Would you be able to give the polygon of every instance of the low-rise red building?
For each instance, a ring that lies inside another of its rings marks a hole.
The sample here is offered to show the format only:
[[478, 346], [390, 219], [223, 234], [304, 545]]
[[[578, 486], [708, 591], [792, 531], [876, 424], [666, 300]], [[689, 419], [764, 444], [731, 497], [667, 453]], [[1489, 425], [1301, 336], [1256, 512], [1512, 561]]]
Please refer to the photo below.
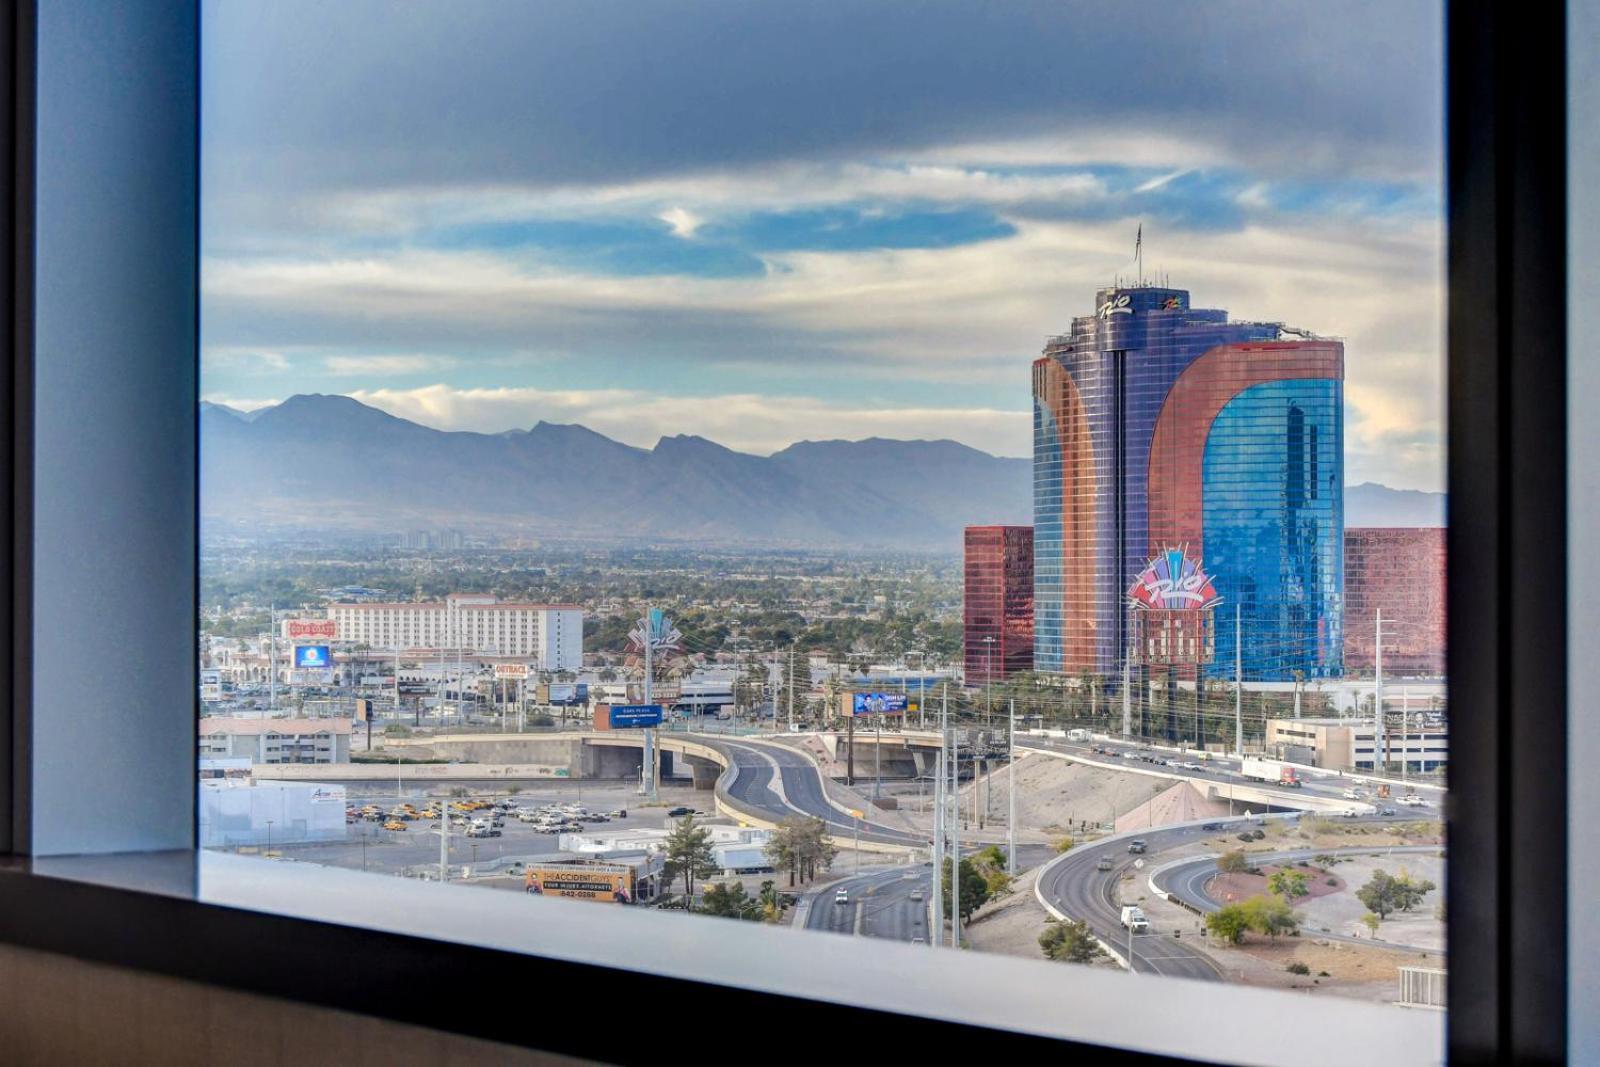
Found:
[[965, 529], [963, 640], [965, 678], [968, 684], [986, 684], [1032, 668], [1034, 635], [1033, 602], [1033, 531], [1031, 526], [970, 526]]
[[1386, 676], [1442, 676], [1445, 672], [1446, 628], [1446, 556], [1444, 527], [1368, 527], [1346, 529], [1344, 540], [1345, 598], [1344, 666], [1347, 675], [1371, 674], [1375, 670], [1376, 622], [1381, 609], [1384, 640], [1383, 668]]

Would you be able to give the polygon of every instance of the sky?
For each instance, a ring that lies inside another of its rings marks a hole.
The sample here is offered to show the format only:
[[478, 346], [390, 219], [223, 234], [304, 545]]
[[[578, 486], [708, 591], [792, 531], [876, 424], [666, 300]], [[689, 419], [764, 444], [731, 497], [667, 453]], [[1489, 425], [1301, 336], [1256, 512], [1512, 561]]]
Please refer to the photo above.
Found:
[[1134, 233], [1142, 226], [1145, 270], [1240, 318], [1287, 323], [1346, 340], [1346, 480], [1437, 491], [1443, 487], [1442, 11], [1426, 2], [1084, 4], [1075, 2], [686, 3], [225, 0], [204, 9], [202, 124], [202, 396], [246, 410], [306, 392], [341, 393], [433, 427], [491, 432], [572, 421], [635, 445], [686, 432], [763, 455], [805, 438], [951, 438], [1003, 456], [1031, 454], [1030, 366], [1046, 338], [1092, 310], [1094, 289], [1134, 274]]

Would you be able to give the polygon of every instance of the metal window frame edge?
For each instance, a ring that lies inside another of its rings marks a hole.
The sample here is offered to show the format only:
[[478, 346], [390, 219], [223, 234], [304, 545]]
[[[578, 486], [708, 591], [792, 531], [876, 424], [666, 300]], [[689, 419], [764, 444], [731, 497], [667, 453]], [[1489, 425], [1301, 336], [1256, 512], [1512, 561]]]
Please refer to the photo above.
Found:
[[[1473, 429], [1450, 437], [1449, 613], [1454, 751], [1448, 821], [1452, 852], [1449, 1047], [1452, 1062], [1557, 1062], [1566, 1052], [1565, 774], [1560, 762], [1539, 759], [1538, 726], [1564, 737], [1566, 628], [1559, 570], [1565, 562], [1565, 63], [1565, 11], [1557, 5], [1531, 21], [1513, 8], [1458, 2], [1447, 17], [1449, 426]], [[723, 987], [703, 986], [464, 946], [218, 908], [133, 890], [66, 882], [30, 873], [15, 859], [0, 876], [0, 940], [224, 986], [525, 1044], [490, 1012], [462, 1012], [396, 991], [442, 987], [417, 981], [452, 975], [467, 984], [574, 978], [620, 984], [650, 1002], [707, 993], [756, 1013], [804, 1008], [817, 1025], [866, 1025], [919, 1046], [1061, 1050], [1065, 1042]], [[12, 609], [0, 629], [6, 647], [6, 703], [0, 715], [0, 848], [20, 857], [28, 853], [28, 804], [32, 326], [34, 0], [6, 0], [0, 8], [0, 41], [10, 68], [2, 84], [7, 159], [8, 364], [0, 378], [0, 403], [11, 421], [1, 493], [11, 504], [4, 580]], [[241, 967], [242, 953], [262, 944], [278, 946], [272, 966]], [[1512, 901], [1536, 891], [1542, 907], [1519, 918]], [[1083, 1045], [1102, 1056], [1155, 1063], [1156, 1057]], [[638, 1036], [619, 1061], [649, 1058], [650, 1045]], [[585, 1055], [552, 1031], [539, 1047]], [[328, 972], [290, 968], [295, 956], [330, 965]], [[232, 946], [239, 952], [190, 952], [193, 944]], [[1523, 858], [1536, 852], [1543, 864], [1536, 881]], [[1508, 697], [1519, 696], [1515, 731]]]

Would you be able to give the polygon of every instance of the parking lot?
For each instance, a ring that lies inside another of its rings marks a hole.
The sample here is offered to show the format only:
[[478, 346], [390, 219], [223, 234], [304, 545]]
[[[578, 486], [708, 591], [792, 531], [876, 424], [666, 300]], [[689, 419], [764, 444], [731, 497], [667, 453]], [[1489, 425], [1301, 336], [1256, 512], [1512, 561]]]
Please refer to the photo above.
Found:
[[[402, 822], [405, 830], [386, 830], [387, 813], [407, 802], [419, 810], [445, 803], [500, 800], [530, 811], [548, 806], [577, 805], [591, 813], [608, 814], [605, 822], [576, 815], [570, 819], [589, 831], [661, 828], [669, 824], [668, 810], [687, 806], [708, 816], [713, 814], [710, 793], [664, 785], [654, 806], [639, 806], [648, 803], [631, 784], [561, 782], [507, 791], [503, 784], [476, 783], [408, 787], [398, 792], [393, 785], [351, 787], [347, 804], [357, 810], [371, 804], [386, 815], [377, 821], [347, 820], [345, 840], [272, 847], [281, 858], [400, 875], [425, 868], [436, 870], [440, 854], [440, 831], [433, 828], [440, 820], [419, 818]], [[452, 823], [449, 836], [449, 861], [458, 875], [464, 865], [486, 874], [500, 860], [552, 854], [558, 850], [559, 833], [542, 830], [512, 814], [503, 818], [497, 837], [467, 837], [466, 826], [475, 818], [488, 817], [488, 809], [471, 812], [453, 812], [466, 823]], [[608, 817], [613, 811], [626, 811], [626, 816]]]

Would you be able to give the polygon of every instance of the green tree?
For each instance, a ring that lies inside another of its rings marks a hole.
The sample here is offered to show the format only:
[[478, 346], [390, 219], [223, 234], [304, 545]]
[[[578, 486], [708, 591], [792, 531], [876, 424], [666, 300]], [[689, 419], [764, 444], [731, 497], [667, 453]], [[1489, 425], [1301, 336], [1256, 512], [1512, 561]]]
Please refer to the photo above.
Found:
[[1280, 936], [1293, 933], [1298, 930], [1298, 919], [1289, 903], [1283, 897], [1269, 894], [1252, 897], [1242, 903], [1247, 925], [1252, 930], [1265, 934], [1274, 940]]
[[1302, 872], [1298, 871], [1280, 870], [1271, 875], [1268, 881], [1269, 892], [1278, 895], [1291, 902], [1300, 897], [1308, 895], [1307, 876]]
[[[987, 881], [971, 857], [962, 858], [959, 865], [960, 883], [960, 914], [963, 921], [969, 918], [972, 912], [986, 902], [989, 896]], [[947, 915], [952, 913], [951, 871], [947, 864], [942, 873], [942, 889], [944, 910]]]
[[1369, 931], [1369, 935], [1375, 937], [1379, 928], [1380, 918], [1374, 913], [1369, 911], [1362, 916], [1361, 920]]
[[715, 873], [717, 869], [714, 859], [710, 831], [695, 824], [693, 814], [683, 818], [669, 834], [665, 841], [665, 880], [669, 883], [680, 877], [683, 881], [685, 897], [693, 900], [695, 879]]
[[1403, 867], [1393, 883], [1393, 895], [1397, 909], [1409, 913], [1422, 902], [1427, 893], [1437, 888], [1431, 880], [1423, 879], [1414, 879]]
[[799, 868], [799, 850], [795, 820], [787, 820], [774, 829], [769, 839], [763, 848], [763, 854], [775, 871], [788, 871], [790, 887], [795, 886]]
[[1374, 871], [1368, 882], [1356, 892], [1357, 897], [1364, 906], [1380, 920], [1386, 919], [1390, 913], [1400, 908], [1400, 899], [1404, 894], [1404, 890], [1396, 885], [1396, 879], [1381, 869]]
[[1050, 960], [1078, 963], [1091, 963], [1100, 958], [1105, 958], [1106, 954], [1090, 931], [1087, 923], [1068, 920], [1064, 922], [1049, 921], [1045, 931], [1038, 937], [1038, 942], [1045, 956]]
[[708, 886], [702, 896], [702, 912], [712, 915], [753, 921], [762, 919], [762, 903], [750, 896], [741, 882], [736, 881], [728, 884], [719, 883]]
[[1242, 873], [1248, 869], [1249, 863], [1245, 853], [1242, 849], [1234, 849], [1220, 855], [1217, 859], [1217, 867], [1220, 872], [1227, 873]]
[[1237, 944], [1241, 942], [1244, 934], [1249, 928], [1248, 916], [1240, 903], [1231, 903], [1208, 915], [1206, 919], [1206, 927], [1210, 934], [1228, 944]]

